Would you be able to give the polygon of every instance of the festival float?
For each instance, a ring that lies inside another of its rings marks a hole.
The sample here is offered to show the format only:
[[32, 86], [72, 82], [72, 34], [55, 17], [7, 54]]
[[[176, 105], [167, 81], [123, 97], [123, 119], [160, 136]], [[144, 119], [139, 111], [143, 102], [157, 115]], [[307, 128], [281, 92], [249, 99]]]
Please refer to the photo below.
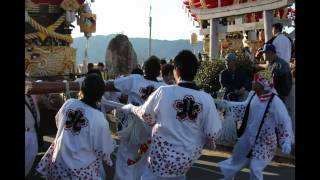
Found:
[[294, 26], [295, 14], [295, 8], [290, 7], [294, 1], [288, 0], [184, 0], [183, 3], [186, 13], [191, 17], [193, 22], [197, 24], [200, 28], [199, 34], [203, 36], [203, 52], [212, 59], [216, 58], [227, 52], [236, 50], [245, 47], [251, 48], [251, 53], [254, 54], [258, 48], [266, 41], [271, 38], [271, 27], [273, 23], [279, 22], [288, 27]]
[[94, 31], [95, 33], [96, 21], [96, 15], [91, 12], [90, 4], [84, 0], [25, 0], [25, 72], [29, 74], [30, 77], [34, 77], [38, 79], [53, 77], [56, 79], [70, 79], [69, 75], [79, 73], [76, 64], [76, 49], [69, 46], [73, 41], [71, 34], [74, 27], [72, 23], [76, 21], [84, 35], [89, 38]]
[[[71, 34], [75, 23], [80, 26], [80, 30], [88, 40], [96, 30], [96, 15], [91, 11], [90, 6], [94, 0], [89, 1], [85, 0], [25, 0], [25, 73], [29, 75], [29, 78], [33, 80], [52, 81], [73, 81], [79, 73], [76, 62], [76, 49], [70, 46], [73, 41]], [[56, 93], [52, 94], [37, 95], [37, 101], [40, 109], [41, 119], [41, 124], [40, 126], [43, 132], [48, 133], [55, 133], [56, 128], [53, 120], [56, 113], [63, 103], [66, 98], [66, 93]]]
[[[213, 61], [205, 61], [203, 65], [200, 69], [196, 79], [198, 84], [209, 93], [216, 97], [217, 102], [224, 96], [224, 92], [220, 89], [219, 74], [225, 67], [223, 59], [224, 55], [229, 52], [238, 52], [242, 50], [246, 47], [252, 53], [247, 57], [252, 57], [252, 61], [246, 61], [246, 58], [238, 55], [238, 65], [244, 72], [251, 71], [251, 67], [255, 60], [253, 57], [257, 50], [268, 40], [272, 37], [271, 31], [272, 29], [272, 24], [279, 22], [288, 27], [294, 27], [295, 11], [292, 5], [294, 1], [288, 0], [183, 0], [183, 6], [185, 11], [192, 20], [200, 29], [199, 33], [203, 38], [203, 53], [206, 58]], [[236, 124], [239, 120], [233, 118], [235, 112], [231, 112], [229, 107], [218, 107], [223, 121], [223, 127], [218, 143], [220, 144], [233, 146], [237, 139], [236, 128]], [[247, 75], [252, 78], [252, 71]]]

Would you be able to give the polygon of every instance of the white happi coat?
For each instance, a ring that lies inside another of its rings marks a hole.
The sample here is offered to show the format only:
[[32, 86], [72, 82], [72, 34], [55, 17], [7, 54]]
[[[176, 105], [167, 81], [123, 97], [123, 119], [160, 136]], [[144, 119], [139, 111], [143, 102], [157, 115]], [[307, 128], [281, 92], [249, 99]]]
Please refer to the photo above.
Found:
[[[32, 114], [32, 113], [27, 106], [26, 104], [25, 106], [25, 176], [27, 176], [29, 172], [32, 167], [34, 161], [38, 151], [38, 147], [37, 136], [35, 128], [35, 122], [37, 121], [39, 127], [40, 117], [40, 115], [38, 107], [34, 97], [32, 96], [31, 96], [34, 106], [35, 109], [37, 113], [37, 120], [35, 120]], [[31, 108], [32, 108], [31, 102], [30, 101], [25, 94], [25, 99], [26, 103], [28, 103]]]
[[149, 158], [148, 161], [148, 169], [146, 169], [142, 179], [151, 179], [156, 177], [167, 178], [184, 178], [188, 170], [196, 160], [200, 157], [202, 149], [205, 143], [209, 143], [212, 146], [215, 142], [218, 132], [221, 128], [221, 121], [218, 114], [212, 97], [208, 94], [204, 92], [182, 87], [175, 85], [170, 85], [168, 86], [163, 86], [157, 89], [142, 106], [132, 108], [132, 112], [140, 117], [140, 119], [153, 128], [152, 131], [152, 140]]
[[[109, 100], [120, 103], [121, 93], [119, 92], [111, 92], [108, 91], [104, 93], [103, 96], [104, 99]], [[106, 116], [108, 112], [114, 109], [114, 108], [109, 106], [102, 103], [101, 104], [101, 110], [104, 114]], [[104, 82], [106, 83], [115, 81], [113, 80], [108, 80], [106, 81]]]
[[[262, 171], [273, 158], [277, 148], [277, 144], [280, 144], [280, 148], [285, 143], [294, 143], [291, 121], [285, 106], [281, 99], [275, 95], [271, 103], [259, 136], [256, 141], [255, 141], [258, 130], [263, 117], [262, 117], [266, 108], [268, 100], [262, 102], [256, 94], [249, 105], [250, 107], [247, 126], [243, 134], [235, 146], [231, 158], [228, 159], [219, 163], [220, 168], [224, 174], [226, 179], [232, 178], [236, 172], [242, 169], [245, 165], [250, 164], [251, 174], [251, 179], [262, 179]], [[244, 115], [246, 106], [248, 105], [248, 99], [253, 95], [252, 91], [245, 102], [233, 102], [223, 101], [217, 104], [227, 104], [232, 109], [235, 119], [242, 119]], [[252, 157], [249, 159], [246, 157], [252, 148]]]
[[44, 175], [48, 179], [104, 179], [105, 175], [103, 170], [102, 163], [109, 164], [111, 167], [112, 163], [110, 156], [114, 149], [115, 143], [111, 136], [108, 123], [101, 112], [99, 110], [95, 109], [81, 101], [76, 99], [68, 99], [63, 105], [55, 117], [58, 130], [55, 139], [39, 163], [37, 169], [37, 171]]
[[[137, 158], [140, 145], [146, 143], [151, 136], [151, 128], [146, 125], [142, 122], [135, 116], [129, 114], [125, 114], [125, 117], [121, 119], [122, 129], [119, 133], [120, 139], [120, 143], [119, 148], [117, 153], [116, 164], [116, 170], [114, 178], [116, 180], [135, 180], [140, 179], [143, 172], [147, 165], [147, 157], [148, 151], [136, 164], [128, 165], [128, 160], [134, 160]], [[147, 80], [141, 75], [135, 74], [127, 76], [118, 78], [114, 80], [114, 87], [124, 94], [128, 95], [128, 102], [132, 104], [139, 105], [143, 104], [147, 99], [150, 94], [159, 87], [166, 84], [154, 81]]]

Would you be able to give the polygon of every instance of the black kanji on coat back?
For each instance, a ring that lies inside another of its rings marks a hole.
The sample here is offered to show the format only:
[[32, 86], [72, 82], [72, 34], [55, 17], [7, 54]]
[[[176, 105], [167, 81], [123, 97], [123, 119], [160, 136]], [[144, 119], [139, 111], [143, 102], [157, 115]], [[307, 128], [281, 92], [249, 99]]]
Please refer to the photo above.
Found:
[[183, 100], [176, 100], [174, 104], [174, 108], [178, 111], [177, 112], [176, 118], [181, 121], [189, 119], [190, 120], [195, 120], [200, 112], [202, 111], [202, 105], [199, 103], [195, 102], [193, 96], [189, 95], [185, 95], [187, 96], [184, 96]]
[[155, 92], [155, 90], [154, 86], [148, 86], [144, 88], [140, 88], [141, 97], [144, 101], [147, 100], [147, 99], [154, 90]]
[[75, 111], [70, 109], [70, 110], [67, 111], [67, 119], [65, 123], [65, 128], [66, 130], [70, 130], [73, 135], [78, 135], [80, 133], [81, 129], [82, 128], [87, 126], [88, 125], [88, 121], [83, 114], [83, 113], [80, 109], [76, 110]]

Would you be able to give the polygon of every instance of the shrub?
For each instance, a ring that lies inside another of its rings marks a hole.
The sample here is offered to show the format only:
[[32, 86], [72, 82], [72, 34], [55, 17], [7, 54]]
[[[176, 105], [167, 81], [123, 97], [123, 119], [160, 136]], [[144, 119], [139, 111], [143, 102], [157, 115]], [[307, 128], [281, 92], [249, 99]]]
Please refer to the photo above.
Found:
[[225, 67], [225, 62], [222, 60], [216, 59], [212, 61], [210, 60], [203, 61], [199, 68], [198, 72], [195, 78], [195, 80], [198, 86], [206, 92], [212, 95], [214, 95], [214, 92], [218, 91], [220, 89], [219, 74]]

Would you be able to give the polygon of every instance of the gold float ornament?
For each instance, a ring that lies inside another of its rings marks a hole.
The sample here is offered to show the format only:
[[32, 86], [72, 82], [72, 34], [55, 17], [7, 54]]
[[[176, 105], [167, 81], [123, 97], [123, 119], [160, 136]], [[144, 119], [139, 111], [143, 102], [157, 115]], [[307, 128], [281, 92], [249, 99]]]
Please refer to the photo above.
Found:
[[[41, 40], [44, 40], [47, 36], [47, 35], [54, 38], [66, 41], [66, 42], [71, 43], [73, 42], [73, 37], [72, 39], [71, 35], [65, 35], [58, 33], [54, 31], [65, 19], [65, 16], [61, 16], [53, 25], [51, 25], [47, 28], [44, 27], [27, 14], [26, 13], [26, 18], [29, 24], [38, 31], [37, 36], [41, 38]], [[28, 38], [31, 39], [35, 37], [35, 36], [32, 32], [31, 34], [27, 34], [25, 38], [28, 39]]]
[[46, 73], [45, 68], [46, 70], [47, 64], [47, 63], [46, 59], [50, 53], [51, 52], [47, 51], [35, 46], [27, 46], [25, 49], [25, 72], [31, 74], [29, 75], [34, 75], [34, 69], [38, 69], [37, 71], [41, 70], [41, 71]]
[[60, 7], [66, 11], [75, 11], [79, 9], [80, 8], [80, 4], [75, 0], [63, 0], [63, 1], [60, 5]]
[[92, 33], [96, 32], [96, 14], [90, 13], [81, 13], [80, 16], [80, 31], [86, 33]]
[[46, 47], [46, 48], [51, 50], [51, 52], [47, 59], [48, 67], [47, 65], [47, 70], [49, 75], [62, 75], [68, 73], [74, 73], [74, 67], [76, 56], [76, 49], [66, 46], [59, 46], [57, 47]]
[[[25, 55], [25, 68], [26, 72], [30, 74], [32, 76], [55, 75], [62, 75], [68, 73], [75, 73], [74, 64], [75, 66], [76, 60], [76, 49], [66, 46], [50, 47], [52, 46], [41, 46], [41, 48], [39, 47], [34, 47], [33, 51], [28, 51], [26, 48]], [[31, 56], [33, 54], [39, 54], [39, 57], [35, 59], [32, 59]]]
[[[60, 26], [65, 19], [65, 16], [60, 16], [58, 20], [53, 24], [47, 27], [46, 30], [49, 32], [54, 32], [56, 28]], [[43, 32], [38, 32], [38, 34], [39, 38], [43, 41], [47, 38], [48, 34], [47, 33], [42, 31]]]

